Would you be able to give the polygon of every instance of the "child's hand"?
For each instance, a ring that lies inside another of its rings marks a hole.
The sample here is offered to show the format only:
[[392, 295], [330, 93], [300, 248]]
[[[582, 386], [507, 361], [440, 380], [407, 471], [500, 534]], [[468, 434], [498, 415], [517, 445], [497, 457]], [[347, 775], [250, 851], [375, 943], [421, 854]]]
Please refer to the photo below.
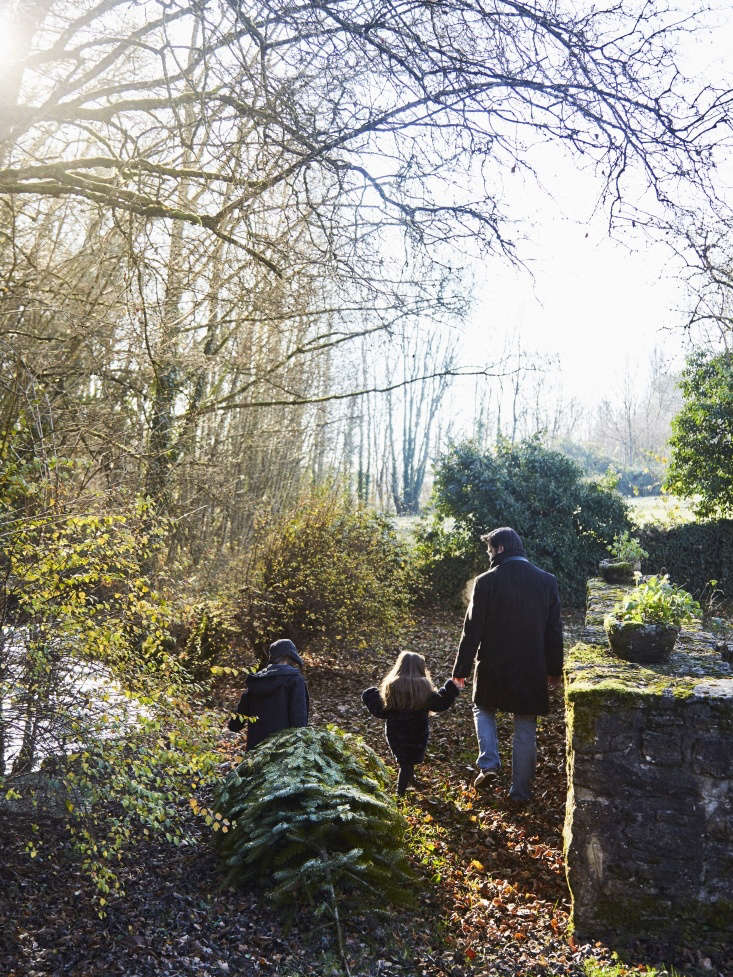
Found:
[[459, 690], [463, 690], [465, 683], [465, 678], [452, 677], [450, 680]]

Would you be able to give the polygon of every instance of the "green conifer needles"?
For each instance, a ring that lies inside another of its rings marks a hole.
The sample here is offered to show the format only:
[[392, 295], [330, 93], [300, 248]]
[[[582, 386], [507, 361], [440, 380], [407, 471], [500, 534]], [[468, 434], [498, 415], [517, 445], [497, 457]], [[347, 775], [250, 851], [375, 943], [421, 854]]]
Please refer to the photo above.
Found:
[[412, 878], [403, 849], [406, 824], [387, 791], [389, 778], [387, 768], [361, 738], [333, 727], [287, 729], [263, 741], [228, 777], [215, 799], [215, 810], [220, 817], [217, 844], [228, 869], [227, 882], [264, 881], [274, 902], [284, 902], [297, 892], [316, 902], [319, 893], [331, 893], [337, 887], [340, 899], [353, 897], [361, 903], [409, 902]]

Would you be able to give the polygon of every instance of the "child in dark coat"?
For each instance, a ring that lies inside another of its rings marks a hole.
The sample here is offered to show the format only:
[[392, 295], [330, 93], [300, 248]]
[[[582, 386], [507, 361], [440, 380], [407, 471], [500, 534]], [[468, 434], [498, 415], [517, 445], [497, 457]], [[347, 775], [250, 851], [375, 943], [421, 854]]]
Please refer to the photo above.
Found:
[[269, 664], [264, 670], [247, 675], [246, 686], [235, 712], [227, 724], [230, 730], [237, 732], [247, 723], [247, 752], [274, 733], [288, 727], [303, 727], [307, 725], [309, 712], [309, 698], [307, 685], [302, 674], [303, 661], [290, 639], [280, 639], [269, 647]]
[[429, 712], [443, 712], [453, 704], [460, 690], [450, 678], [439, 691], [435, 689], [423, 655], [403, 650], [390, 671], [383, 680], [379, 689], [375, 687], [368, 688], [362, 694], [362, 700], [373, 716], [385, 719], [385, 733], [388, 744], [399, 766], [397, 794], [403, 796], [408, 785], [416, 786], [413, 767], [424, 760], [429, 734]]

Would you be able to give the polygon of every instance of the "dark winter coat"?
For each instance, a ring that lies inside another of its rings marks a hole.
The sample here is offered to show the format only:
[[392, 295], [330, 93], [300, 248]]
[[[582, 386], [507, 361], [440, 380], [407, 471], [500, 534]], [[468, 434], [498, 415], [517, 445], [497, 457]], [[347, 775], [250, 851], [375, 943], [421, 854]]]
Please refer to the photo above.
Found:
[[248, 729], [246, 750], [250, 750], [267, 737], [282, 729], [290, 727], [303, 727], [307, 725], [309, 712], [309, 697], [306, 683], [300, 671], [291, 665], [282, 663], [270, 665], [262, 671], [248, 675], [245, 688], [236, 710], [237, 716], [229, 719], [229, 730], [240, 731], [246, 723], [242, 716], [255, 718], [254, 722], [247, 722]]
[[563, 653], [563, 637], [557, 579], [522, 557], [499, 555], [490, 570], [476, 578], [453, 670], [453, 677], [468, 678], [475, 659], [473, 702], [487, 710], [497, 709], [524, 715], [545, 714], [548, 710], [547, 676], [558, 676], [562, 673]]
[[407, 763], [418, 763], [423, 761], [429, 737], [429, 712], [444, 712], [454, 703], [459, 691], [453, 682], [447, 681], [441, 689], [434, 691], [424, 708], [419, 710], [402, 710], [386, 709], [379, 691], [376, 687], [367, 688], [362, 694], [362, 700], [373, 716], [385, 719], [385, 733], [388, 744], [400, 766]]

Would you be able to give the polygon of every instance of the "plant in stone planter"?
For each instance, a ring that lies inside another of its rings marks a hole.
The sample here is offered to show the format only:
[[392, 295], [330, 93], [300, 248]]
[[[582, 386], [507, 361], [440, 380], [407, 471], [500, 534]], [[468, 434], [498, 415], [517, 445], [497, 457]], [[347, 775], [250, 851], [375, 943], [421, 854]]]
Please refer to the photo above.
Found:
[[649, 555], [636, 538], [632, 537], [628, 531], [615, 535], [613, 542], [607, 549], [612, 559], [600, 561], [599, 572], [605, 581], [611, 583], [633, 583], [635, 571], [639, 571], [641, 566], [641, 559]]
[[667, 574], [659, 576], [652, 576], [640, 583], [617, 603], [604, 620], [604, 625], [611, 649], [618, 656], [627, 660], [645, 663], [657, 662], [666, 657], [674, 646], [682, 625], [701, 615], [701, 605], [686, 591], [670, 582]]

